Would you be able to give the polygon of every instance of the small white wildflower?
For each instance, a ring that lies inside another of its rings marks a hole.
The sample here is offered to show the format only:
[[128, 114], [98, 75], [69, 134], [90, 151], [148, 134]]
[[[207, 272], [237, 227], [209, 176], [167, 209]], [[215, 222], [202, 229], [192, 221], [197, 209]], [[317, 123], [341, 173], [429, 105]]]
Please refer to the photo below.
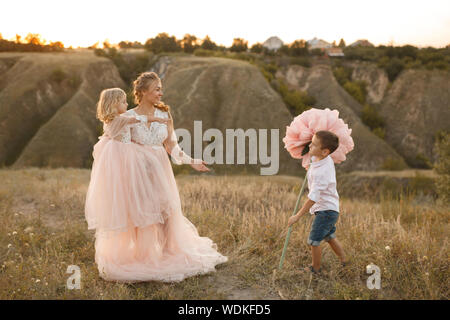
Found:
[[427, 260], [428, 259], [427, 256], [423, 256], [423, 260]]
[[33, 233], [28, 234], [30, 235], [31, 238], [34, 234], [35, 233]]
[[11, 236], [11, 233], [8, 233], [8, 236]]
[[427, 276], [429, 276], [429, 273], [427, 272], [424, 274]]
[[34, 282], [39, 283], [40, 281], [40, 279], [36, 279], [36, 281]]
[[411, 252], [408, 252], [408, 255], [411, 255]]
[[13, 230], [12, 235], [16, 235], [17, 233], [18, 232], [14, 231]]
[[8, 244], [7, 247], [7, 248], [11, 248], [12, 246], [12, 244]]
[[45, 282], [45, 285], [48, 286], [48, 282]]
[[30, 245], [27, 243], [25, 243], [25, 246], [28, 247]]
[[16, 216], [20, 215], [18, 213], [14, 213], [14, 216], [18, 217]]
[[391, 250], [390, 246], [386, 246], [385, 249], [385, 250], [389, 250], [387, 251]]
[[50, 204], [50, 207], [55, 207], [55, 204]]

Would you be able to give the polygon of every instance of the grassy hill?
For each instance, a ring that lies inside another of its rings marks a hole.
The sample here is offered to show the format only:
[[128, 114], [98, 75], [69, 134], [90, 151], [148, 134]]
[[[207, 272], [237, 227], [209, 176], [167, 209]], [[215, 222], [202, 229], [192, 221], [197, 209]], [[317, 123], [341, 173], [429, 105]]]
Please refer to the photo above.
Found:
[[[191, 134], [191, 151], [194, 149], [193, 121], [202, 120], [202, 134], [209, 128], [217, 128], [225, 138], [222, 144], [225, 150], [226, 129], [279, 129], [279, 174], [299, 175], [304, 172], [298, 161], [291, 159], [282, 142], [286, 128], [293, 118], [278, 92], [274, 90], [257, 67], [245, 61], [220, 57], [201, 57], [185, 54], [150, 55], [138, 50], [127, 50], [122, 53], [123, 61], [96, 56], [89, 50], [60, 53], [0, 53], [0, 165], [13, 166], [17, 168], [29, 166], [48, 167], [90, 167], [92, 163], [92, 148], [101, 132], [101, 123], [95, 119], [95, 104], [102, 89], [110, 87], [129, 89], [129, 81], [134, 78], [137, 66], [157, 72], [163, 80], [164, 101], [172, 107], [176, 128], [187, 129]], [[449, 112], [449, 77], [447, 71], [408, 70], [401, 73], [392, 84], [384, 71], [372, 63], [346, 62], [342, 66], [353, 68], [349, 80], [366, 82], [367, 102], [373, 105], [385, 121], [385, 138], [380, 138], [362, 121], [363, 105], [350, 95], [336, 79], [330, 64], [313, 62], [311, 67], [289, 64], [279, 67], [275, 74], [276, 78], [283, 79], [290, 88], [305, 91], [316, 99], [314, 107], [336, 109], [352, 129], [355, 148], [344, 163], [337, 165], [337, 172], [407, 168], [406, 164], [418, 166], [434, 161], [433, 141], [437, 131], [448, 130]], [[214, 173], [244, 173], [260, 174], [261, 165], [259, 156], [257, 165], [249, 165], [247, 146], [245, 165], [213, 165]], [[175, 167], [177, 172], [190, 170], [182, 167]], [[211, 142], [204, 141], [203, 149]]]

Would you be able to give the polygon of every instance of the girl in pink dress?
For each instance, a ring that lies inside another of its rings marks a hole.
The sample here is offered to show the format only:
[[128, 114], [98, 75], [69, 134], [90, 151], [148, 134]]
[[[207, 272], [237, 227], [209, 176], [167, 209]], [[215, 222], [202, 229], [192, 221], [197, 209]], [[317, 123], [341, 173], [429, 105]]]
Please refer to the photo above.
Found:
[[209, 171], [203, 160], [193, 159], [184, 153], [178, 145], [169, 108], [160, 101], [161, 94], [161, 82], [154, 72], [142, 74], [135, 82], [135, 95], [138, 106], [126, 112], [126, 94], [120, 89], [107, 89], [102, 92], [97, 108], [97, 117], [104, 122], [104, 133], [94, 147], [93, 154], [94, 160], [85, 205], [85, 215], [89, 229], [95, 229], [95, 259], [102, 279], [123, 282], [136, 282], [153, 280], [167, 282], [179, 282], [190, 276], [214, 272], [216, 264], [225, 263], [229, 259], [218, 252], [216, 244], [208, 237], [200, 237], [194, 225], [183, 215], [177, 186], [167, 152], [177, 164], [188, 163], [197, 171]]

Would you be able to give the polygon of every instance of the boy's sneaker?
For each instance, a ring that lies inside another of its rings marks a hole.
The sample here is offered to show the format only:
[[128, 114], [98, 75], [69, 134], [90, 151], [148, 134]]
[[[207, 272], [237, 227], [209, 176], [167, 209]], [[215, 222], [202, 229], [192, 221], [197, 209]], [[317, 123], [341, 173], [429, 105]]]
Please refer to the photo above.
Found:
[[321, 274], [322, 270], [320, 267], [318, 271], [315, 271], [312, 265], [309, 265], [311, 266], [305, 268], [304, 270], [308, 272], [310, 272], [317, 275], [320, 274]]

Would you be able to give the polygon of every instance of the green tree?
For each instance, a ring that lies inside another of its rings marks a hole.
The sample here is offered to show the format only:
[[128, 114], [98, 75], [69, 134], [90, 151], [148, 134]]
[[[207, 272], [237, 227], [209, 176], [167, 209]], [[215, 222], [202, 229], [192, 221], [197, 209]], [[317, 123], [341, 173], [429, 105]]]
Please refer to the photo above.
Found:
[[403, 61], [398, 58], [394, 57], [395, 58], [390, 59], [385, 68], [386, 74], [387, 72], [388, 77], [391, 82], [395, 80], [398, 75], [402, 72], [404, 68], [404, 64]]
[[106, 50], [107, 49], [111, 48], [111, 45], [108, 39], [107, 39], [103, 42], [103, 46]]
[[230, 51], [233, 52], [243, 52], [247, 51], [248, 47], [248, 41], [245, 40], [241, 38], [235, 38], [234, 37], [232, 46], [230, 47]]
[[49, 46], [56, 51], [59, 51], [64, 49], [64, 46], [62, 42], [58, 41], [54, 42], [51, 42]]
[[311, 108], [311, 106], [315, 104], [316, 100], [313, 96], [309, 96], [306, 91], [290, 90], [285, 82], [280, 79], [277, 79], [277, 88], [276, 88], [281, 95], [284, 101], [293, 115], [297, 115]]
[[203, 40], [202, 44], [199, 46], [203, 49], [208, 50], [216, 50], [217, 48], [217, 47], [216, 43], [213, 42], [207, 34], [206, 36]]
[[34, 45], [44, 45], [45, 43], [46, 42], [42, 39], [40, 34], [38, 34], [28, 33], [25, 38], [26, 43]]
[[338, 47], [342, 48], [346, 47], [346, 44], [343, 38], [341, 38], [339, 43], [338, 46]]
[[182, 49], [179, 43], [174, 36], [170, 37], [167, 33], [160, 33], [154, 38], [148, 39], [145, 44], [145, 48], [148, 50], [153, 52], [157, 54], [163, 52], [178, 52], [182, 50]]
[[123, 49], [126, 48], [130, 48], [132, 47], [132, 43], [128, 41], [120, 41], [118, 45], [119, 45], [119, 47]]
[[365, 91], [365, 87], [362, 83], [358, 82], [347, 81], [343, 86], [346, 91], [356, 99], [359, 103], [364, 104], [365, 102], [365, 97], [366, 93]]
[[[384, 128], [385, 124], [385, 121], [374, 107], [367, 104], [363, 107], [361, 118], [361, 119], [365, 125], [366, 124], [371, 130], [374, 130], [378, 128]], [[384, 131], [382, 130], [377, 130], [378, 136], [382, 135], [384, 138]]]
[[335, 68], [334, 67], [333, 72], [335, 77], [338, 82], [341, 86], [345, 86], [344, 85], [347, 81], [351, 81], [351, 77], [353, 70], [353, 68], [349, 67], [339, 66]]
[[195, 49], [199, 47], [197, 37], [194, 35], [192, 35], [186, 34], [182, 40], [181, 41], [181, 45], [183, 49], [184, 52], [189, 53], [193, 53]]
[[255, 43], [250, 49], [251, 52], [254, 53], [262, 53], [264, 48], [261, 43]]
[[284, 44], [278, 49], [280, 50], [278, 50], [280, 54], [289, 55], [290, 55], [290, 52], [289, 45]]
[[295, 56], [304, 56], [308, 55], [308, 49], [307, 42], [304, 40], [296, 40], [290, 44], [289, 47], [289, 51], [290, 55]]

